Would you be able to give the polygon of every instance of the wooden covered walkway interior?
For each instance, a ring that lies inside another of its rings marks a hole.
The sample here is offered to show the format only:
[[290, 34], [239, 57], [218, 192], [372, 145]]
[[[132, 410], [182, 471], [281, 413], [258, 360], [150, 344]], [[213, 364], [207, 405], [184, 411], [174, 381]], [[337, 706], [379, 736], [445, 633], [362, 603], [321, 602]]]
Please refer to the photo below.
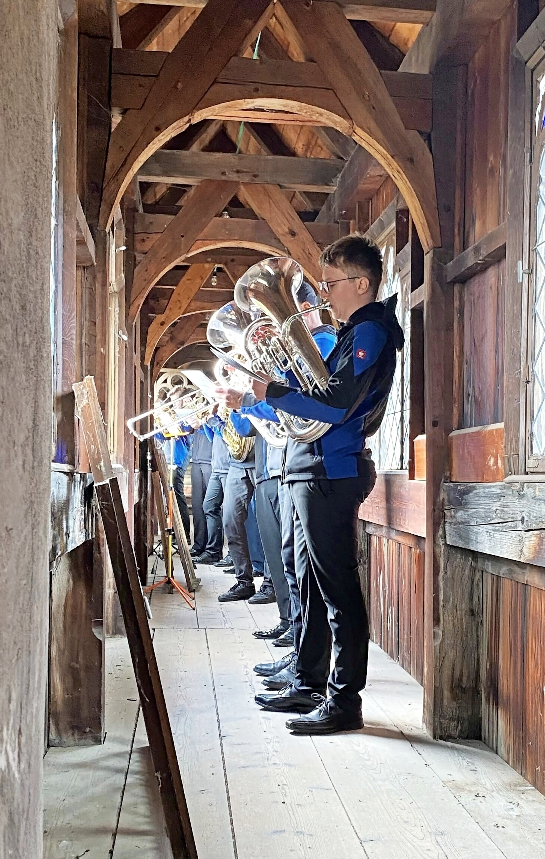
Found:
[[[328, 737], [293, 737], [284, 727], [286, 716], [259, 710], [252, 698], [263, 687], [251, 669], [258, 662], [278, 657], [278, 650], [252, 637], [252, 630], [275, 621], [275, 605], [251, 606], [245, 602], [220, 604], [216, 597], [225, 587], [225, 574], [212, 567], [199, 567], [202, 583], [196, 597], [196, 613], [189, 610], [177, 596], [155, 591], [152, 601], [154, 641], [199, 856], [211, 859], [405, 859], [543, 859], [545, 847], [545, 798], [480, 741], [441, 742], [432, 740], [422, 727], [422, 687], [376, 645], [372, 645], [368, 686], [363, 694], [365, 729]], [[45, 759], [45, 859], [136, 859], [167, 859], [171, 857], [126, 640], [112, 637], [107, 643], [107, 679], [106, 742], [100, 746], [49, 749]]]

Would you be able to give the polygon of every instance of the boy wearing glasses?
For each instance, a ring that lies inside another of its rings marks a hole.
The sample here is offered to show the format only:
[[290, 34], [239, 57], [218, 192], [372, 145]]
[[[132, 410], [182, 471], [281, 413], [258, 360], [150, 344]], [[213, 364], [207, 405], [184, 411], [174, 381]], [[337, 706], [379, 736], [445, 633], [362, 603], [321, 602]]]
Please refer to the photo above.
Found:
[[[295, 556], [303, 610], [303, 627], [294, 683], [277, 694], [259, 694], [255, 701], [266, 710], [306, 714], [285, 723], [295, 734], [326, 734], [344, 730], [353, 730], [363, 727], [360, 694], [366, 683], [369, 632], [367, 615], [359, 582], [356, 552], [356, 526], [358, 507], [375, 485], [375, 468], [364, 440], [378, 429], [384, 414], [396, 367], [396, 350], [403, 348], [403, 334], [395, 316], [395, 297], [384, 303], [375, 301], [382, 276], [382, 256], [377, 246], [356, 234], [344, 237], [325, 249], [320, 258], [324, 278], [319, 287], [341, 325], [336, 345], [326, 362], [331, 374], [327, 389], [310, 394], [272, 382], [254, 382], [254, 394], [273, 407], [295, 415], [332, 424], [331, 428], [313, 444], [288, 441], [284, 473], [295, 511]], [[336, 663], [328, 679], [332, 638]]]

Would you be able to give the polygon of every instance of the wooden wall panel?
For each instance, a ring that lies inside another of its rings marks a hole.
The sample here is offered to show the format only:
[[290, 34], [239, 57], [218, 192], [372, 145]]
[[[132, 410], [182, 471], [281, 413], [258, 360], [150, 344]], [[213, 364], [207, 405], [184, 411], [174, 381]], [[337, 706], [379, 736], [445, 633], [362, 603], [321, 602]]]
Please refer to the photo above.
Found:
[[369, 578], [368, 582], [370, 633], [372, 639], [420, 683], [423, 679], [423, 592], [424, 552], [420, 549], [378, 534], [370, 534], [369, 539], [368, 560]]
[[483, 576], [483, 635], [482, 650], [483, 740], [540, 791], [545, 794], [545, 591], [484, 571]]
[[386, 208], [395, 198], [398, 192], [397, 186], [389, 176], [382, 184], [369, 201], [369, 225], [373, 224], [382, 214]]
[[505, 261], [503, 260], [469, 280], [463, 288], [462, 296], [463, 308], [463, 383], [463, 407], [462, 428], [498, 423], [503, 421], [503, 358]]
[[506, 208], [506, 167], [509, 46], [512, 16], [508, 14], [493, 27], [487, 40], [481, 46], [469, 63], [467, 85], [466, 164], [466, 181], [464, 246], [468, 248], [505, 220]]

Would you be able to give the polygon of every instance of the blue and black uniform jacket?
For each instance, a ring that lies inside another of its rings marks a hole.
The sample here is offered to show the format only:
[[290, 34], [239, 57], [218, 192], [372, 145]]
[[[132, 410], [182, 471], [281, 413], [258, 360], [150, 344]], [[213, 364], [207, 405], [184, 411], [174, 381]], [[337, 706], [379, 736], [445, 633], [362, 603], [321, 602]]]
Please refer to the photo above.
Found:
[[288, 439], [284, 476], [287, 482], [320, 478], [338, 479], [358, 476], [360, 460], [366, 437], [376, 432], [383, 418], [394, 376], [396, 361], [396, 350], [402, 349], [404, 341], [403, 333], [395, 315], [397, 296], [393, 296], [385, 302], [374, 302], [358, 309], [339, 330], [337, 344], [326, 361], [331, 376], [326, 389], [311, 394], [273, 382], [268, 385], [265, 401], [274, 408], [295, 415], [332, 424], [331, 428], [315, 443], [303, 443]]

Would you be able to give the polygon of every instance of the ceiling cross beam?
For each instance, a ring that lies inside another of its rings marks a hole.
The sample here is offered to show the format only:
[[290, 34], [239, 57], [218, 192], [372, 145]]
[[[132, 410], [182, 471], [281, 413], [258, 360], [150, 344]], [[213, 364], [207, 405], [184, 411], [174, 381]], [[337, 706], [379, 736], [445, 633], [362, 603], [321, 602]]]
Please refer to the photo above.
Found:
[[199, 289], [205, 284], [213, 270], [214, 264], [202, 263], [190, 266], [181, 279], [171, 296], [165, 311], [154, 318], [148, 330], [145, 354], [145, 363], [149, 364], [156, 346], [160, 338], [173, 323], [185, 313]]
[[238, 190], [238, 183], [206, 181], [193, 188], [184, 196], [180, 212], [173, 218], [145, 258], [137, 267], [134, 275], [129, 313], [129, 319], [134, 322], [146, 296], [157, 281], [172, 267], [183, 260], [202, 231], [215, 215], [225, 207]]

